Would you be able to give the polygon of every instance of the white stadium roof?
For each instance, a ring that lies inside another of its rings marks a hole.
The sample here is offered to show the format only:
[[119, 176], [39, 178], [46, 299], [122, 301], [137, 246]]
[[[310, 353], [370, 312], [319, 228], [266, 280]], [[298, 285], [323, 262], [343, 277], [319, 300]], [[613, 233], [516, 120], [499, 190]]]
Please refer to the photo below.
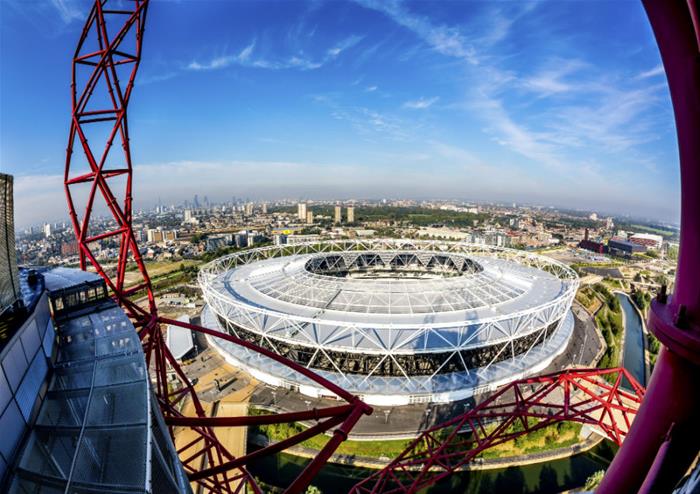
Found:
[[[565, 348], [574, 326], [569, 310], [579, 282], [575, 272], [560, 262], [528, 252], [455, 242], [382, 239], [314, 242], [289, 246], [274, 246], [242, 251], [213, 261], [202, 268], [198, 277], [208, 308], [205, 315], [208, 323], [294, 359], [358, 394], [394, 397], [392, 403], [405, 403], [406, 396], [448, 401], [513, 377], [526, 375], [544, 367]], [[305, 382], [292, 378], [266, 359], [255, 359], [234, 344], [217, 346], [228, 360], [251, 371], [256, 377], [272, 384], [298, 386]]]

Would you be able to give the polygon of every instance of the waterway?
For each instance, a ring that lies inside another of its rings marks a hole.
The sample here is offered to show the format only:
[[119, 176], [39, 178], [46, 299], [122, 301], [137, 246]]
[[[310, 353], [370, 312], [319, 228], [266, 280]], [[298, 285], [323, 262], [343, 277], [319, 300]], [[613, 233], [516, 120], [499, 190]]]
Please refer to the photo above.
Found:
[[[480, 494], [507, 493], [512, 494], [555, 494], [570, 489], [582, 487], [589, 476], [599, 470], [606, 469], [617, 448], [606, 440], [588, 451], [568, 458], [536, 464], [492, 470], [458, 472], [441, 482], [420, 492], [424, 494], [445, 494], [449, 493]], [[261, 459], [249, 466], [249, 471], [255, 476], [280, 487], [288, 486], [310, 460], [282, 453], [273, 457]], [[348, 492], [356, 483], [372, 474], [374, 470], [329, 464], [318, 474], [313, 483], [324, 494], [336, 494]]]
[[646, 372], [644, 350], [644, 335], [641, 317], [628, 296], [619, 292], [614, 295], [618, 298], [624, 314], [625, 334], [623, 354], [623, 366], [636, 378], [638, 382], [644, 386], [646, 385]]

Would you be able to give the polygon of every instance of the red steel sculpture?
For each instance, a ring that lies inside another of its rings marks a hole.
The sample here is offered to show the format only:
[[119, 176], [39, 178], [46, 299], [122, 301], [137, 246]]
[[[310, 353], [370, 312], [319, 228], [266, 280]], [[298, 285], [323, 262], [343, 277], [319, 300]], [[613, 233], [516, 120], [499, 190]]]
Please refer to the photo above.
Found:
[[[86, 269], [88, 264], [102, 276], [116, 299], [131, 317], [142, 341], [148, 367], [155, 382], [155, 393], [172, 436], [175, 427], [189, 427], [196, 433], [193, 441], [178, 447], [178, 453], [190, 480], [213, 492], [261, 492], [246, 467], [252, 461], [262, 456], [274, 454], [311, 437], [334, 429], [332, 438], [286, 490], [291, 493], [302, 492], [363, 414], [370, 414], [372, 409], [356, 397], [304, 367], [262, 348], [229, 335], [181, 322], [161, 318], [158, 314], [150, 278], [140, 253], [132, 227], [132, 166], [127, 119], [127, 110], [141, 56], [148, 0], [135, 0], [126, 3], [134, 8], [108, 8], [114, 2], [96, 0], [87, 18], [73, 59], [72, 70], [72, 117], [66, 157], [64, 181], [70, 216], [78, 242], [81, 268]], [[348, 404], [322, 409], [262, 416], [234, 417], [208, 417], [191, 382], [171, 354], [163, 338], [162, 324], [178, 325], [241, 345], [286, 365], [332, 392]], [[233, 457], [217, 438], [214, 428], [297, 422], [301, 420], [316, 420], [317, 424], [294, 436], [238, 458]], [[93, 253], [93, 246], [100, 241], [114, 242], [119, 248], [116, 266], [102, 264]], [[124, 285], [128, 265], [136, 265], [141, 282], [128, 288]], [[178, 407], [186, 399], [192, 400], [197, 417], [184, 417]], [[110, 222], [93, 222], [93, 212], [101, 208], [111, 216]], [[169, 371], [177, 377], [177, 384], [168, 381]], [[135, 302], [138, 298], [148, 302], [146, 309]], [[99, 225], [110, 225], [100, 231]], [[120, 150], [113, 144], [118, 139]], [[79, 201], [85, 205], [78, 210]]]
[[[570, 421], [590, 425], [619, 445], [627, 434], [644, 394], [644, 389], [624, 368], [571, 370], [516, 381], [504, 387], [473, 409], [424, 431], [396, 458], [387, 467], [357, 484], [352, 490], [353, 494], [400, 493], [415, 493], [456, 472], [487, 449], [563, 421]], [[623, 387], [623, 378], [627, 378], [629, 391]]]
[[[140, 60], [148, 0], [133, 0], [125, 3], [134, 8], [108, 8], [109, 0], [96, 0], [85, 23], [72, 63], [72, 118], [66, 157], [64, 181], [71, 221], [78, 240], [81, 269], [89, 265], [103, 277], [115, 298], [129, 314], [139, 332], [159, 403], [172, 435], [175, 427], [190, 427], [197, 437], [177, 450], [190, 479], [212, 492], [243, 492], [247, 487], [261, 493], [245, 466], [262, 455], [274, 454], [317, 434], [334, 429], [333, 437], [286, 491], [299, 492], [305, 488], [363, 414], [370, 414], [372, 409], [356, 397], [309, 370], [263, 348], [220, 332], [159, 317], [150, 279], [132, 230], [132, 166], [126, 112]], [[411, 446], [385, 469], [357, 485], [354, 492], [412, 492], [444, 478], [487, 448], [566, 419], [593, 425], [618, 444], [627, 437], [597, 492], [604, 494], [669, 492], [689, 466], [700, 445], [700, 193], [700, 11], [697, 0], [644, 0], [667, 73], [676, 120], [681, 164], [681, 241], [674, 295], [660, 294], [652, 307], [648, 325], [664, 345], [636, 421], [630, 426], [644, 391], [624, 370], [576, 370], [518, 381], [506, 386], [473, 410], [424, 432]], [[161, 324], [177, 325], [239, 344], [284, 364], [336, 394], [348, 404], [317, 410], [256, 417], [208, 417], [191, 383], [165, 345]], [[313, 420], [319, 423], [298, 435], [236, 459], [217, 440], [215, 428]], [[104, 265], [95, 257], [91, 246], [98, 241], [113, 242], [119, 250], [117, 265]], [[101, 230], [91, 216], [100, 208], [111, 216], [110, 226]], [[137, 267], [141, 283], [125, 288], [125, 276], [129, 265]], [[186, 399], [192, 400], [197, 417], [184, 417], [177, 407]], [[632, 392], [619, 387], [623, 375], [632, 383]], [[167, 382], [168, 370], [177, 377], [177, 384]], [[600, 378], [605, 375], [616, 376], [612, 385]], [[114, 150], [115, 138], [121, 145], [121, 150]], [[144, 308], [136, 300], [148, 302]]]

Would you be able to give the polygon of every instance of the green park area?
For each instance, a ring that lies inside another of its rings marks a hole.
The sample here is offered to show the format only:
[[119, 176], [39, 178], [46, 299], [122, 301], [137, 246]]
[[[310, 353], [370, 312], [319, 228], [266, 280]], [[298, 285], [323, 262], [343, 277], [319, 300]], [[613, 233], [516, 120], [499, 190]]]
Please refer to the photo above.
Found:
[[[399, 455], [409, 444], [410, 440], [359, 441], [348, 440], [342, 443], [336, 451], [337, 454], [375, 458], [393, 458]], [[290, 437], [306, 429], [299, 423], [283, 423], [251, 427], [249, 432], [253, 434], [262, 434], [272, 442], [276, 442]], [[315, 450], [321, 450], [331, 437], [324, 435], [318, 435], [302, 442], [300, 446]], [[255, 408], [251, 408], [248, 412], [252, 415], [262, 415], [270, 412]]]
[[[561, 422], [534, 431], [493, 447], [478, 455], [483, 459], [504, 458], [539, 453], [554, 449], [566, 447], [576, 444], [579, 440], [581, 425], [567, 422]], [[347, 440], [340, 445], [336, 452], [337, 454], [378, 459], [396, 458], [413, 441], [407, 440], [360, 441]], [[270, 442], [276, 442], [292, 436], [304, 430], [303, 425], [296, 424], [275, 424], [252, 427], [249, 433], [265, 435]], [[321, 450], [329, 440], [328, 436], [322, 435], [303, 441], [300, 445], [305, 448], [316, 450]], [[509, 434], [524, 431], [524, 423], [516, 421], [508, 429]], [[447, 438], [451, 431], [446, 428], [439, 433], [440, 438]], [[469, 433], [457, 435], [457, 441], [469, 440]], [[251, 409], [250, 414], [262, 414], [267, 412], [257, 409]], [[425, 450], [425, 444], [417, 444], [417, 451]], [[495, 423], [486, 427], [487, 431], [492, 430], [496, 427]], [[536, 425], [536, 419], [530, 419], [529, 427]]]

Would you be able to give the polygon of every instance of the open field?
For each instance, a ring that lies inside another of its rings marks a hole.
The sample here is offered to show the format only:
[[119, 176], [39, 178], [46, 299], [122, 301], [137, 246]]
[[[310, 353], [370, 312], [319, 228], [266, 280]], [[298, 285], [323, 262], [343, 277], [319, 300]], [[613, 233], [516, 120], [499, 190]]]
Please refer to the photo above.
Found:
[[[178, 261], [158, 261], [146, 262], [146, 268], [150, 276], [153, 281], [179, 271], [184, 267], [198, 266], [202, 262], [195, 260], [180, 260]], [[125, 283], [127, 287], [132, 286], [140, 282], [141, 276], [135, 266], [125, 274]]]

